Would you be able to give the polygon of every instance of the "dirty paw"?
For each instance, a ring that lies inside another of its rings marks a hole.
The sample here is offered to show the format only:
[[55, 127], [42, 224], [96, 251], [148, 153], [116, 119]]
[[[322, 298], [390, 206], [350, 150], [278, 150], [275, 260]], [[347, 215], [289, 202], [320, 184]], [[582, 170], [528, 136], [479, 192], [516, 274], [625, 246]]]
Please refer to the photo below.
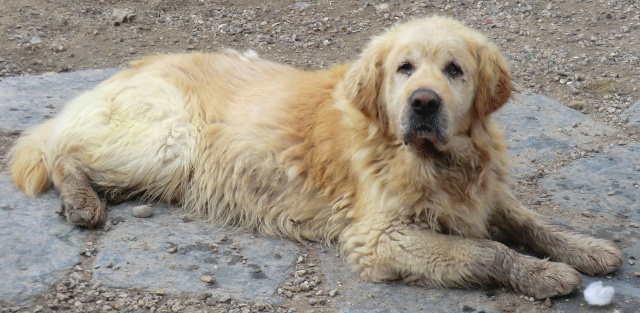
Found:
[[525, 268], [520, 269], [519, 273], [512, 273], [517, 283], [514, 289], [537, 299], [543, 299], [551, 297], [566, 295], [579, 288], [582, 278], [581, 274], [569, 265], [562, 263], [539, 260], [535, 260], [532, 262], [525, 262]]
[[574, 266], [580, 271], [589, 275], [603, 275], [612, 272], [623, 263], [623, 256], [621, 251], [616, 244], [611, 241], [587, 237], [579, 241], [579, 247], [570, 254], [566, 262]]
[[67, 221], [74, 225], [83, 227], [92, 228], [100, 226], [106, 220], [106, 204], [98, 200], [94, 201], [81, 201], [82, 206], [75, 206], [68, 202], [63, 200], [60, 210], [57, 213], [66, 217]]

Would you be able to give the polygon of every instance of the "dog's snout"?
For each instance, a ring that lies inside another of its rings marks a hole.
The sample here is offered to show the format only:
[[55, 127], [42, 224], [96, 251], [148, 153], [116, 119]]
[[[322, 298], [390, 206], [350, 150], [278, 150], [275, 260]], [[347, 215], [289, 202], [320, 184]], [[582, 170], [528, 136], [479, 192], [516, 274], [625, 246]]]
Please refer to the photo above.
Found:
[[442, 100], [438, 94], [434, 91], [429, 89], [420, 89], [413, 92], [409, 99], [410, 104], [413, 111], [420, 116], [427, 117], [433, 114], [438, 111], [442, 104]]

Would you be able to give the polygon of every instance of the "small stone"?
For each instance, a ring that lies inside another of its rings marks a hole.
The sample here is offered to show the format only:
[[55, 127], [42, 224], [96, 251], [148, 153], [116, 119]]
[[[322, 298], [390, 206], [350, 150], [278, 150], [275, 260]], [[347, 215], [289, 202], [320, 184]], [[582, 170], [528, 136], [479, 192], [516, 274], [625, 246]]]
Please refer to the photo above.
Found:
[[607, 194], [607, 195], [612, 196], [617, 194], [616, 191], [609, 191]]
[[586, 106], [586, 102], [584, 101], [573, 100], [569, 102], [568, 106], [573, 109], [576, 110], [581, 110], [585, 108]]
[[333, 289], [329, 291], [329, 296], [334, 297], [338, 294], [338, 290], [334, 289]]
[[210, 293], [206, 292], [202, 292], [204, 293], [200, 293], [195, 297], [199, 300], [206, 300], [210, 295]]
[[168, 253], [172, 254], [177, 252], [178, 251], [178, 247], [177, 246], [173, 246], [167, 249], [167, 251]]
[[634, 272], [634, 276], [636, 277], [640, 277], [640, 272]]
[[637, 223], [633, 223], [633, 222], [629, 224], [629, 227], [638, 228], [640, 228], [640, 225]]
[[254, 306], [257, 310], [262, 311], [266, 309], [266, 304], [265, 304], [262, 302], [257, 302]]
[[113, 224], [110, 220], [106, 222], [103, 228], [103, 231], [107, 232], [108, 231], [112, 229], [113, 225]]
[[593, 218], [595, 217], [595, 215], [589, 212], [585, 212], [587, 211], [581, 213], [581, 214], [586, 217]]
[[375, 11], [379, 13], [386, 13], [390, 11], [390, 7], [389, 4], [384, 3], [375, 6]]
[[148, 205], [139, 205], [141, 206], [136, 206], [132, 208], [132, 213], [134, 217], [141, 218], [146, 218], [151, 217], [154, 213], [154, 208]]
[[112, 268], [113, 266], [113, 262], [109, 261], [111, 262], [109, 262], [104, 266], [107, 268]]
[[202, 281], [206, 283], [212, 283], [214, 282], [214, 278], [210, 276], [206, 275], [205, 276], [201, 276], [200, 279]]
[[317, 299], [313, 298], [310, 298], [308, 301], [308, 302], [310, 305], [314, 305], [317, 304], [318, 300], [317, 302]]
[[38, 44], [42, 42], [42, 39], [38, 36], [33, 36], [29, 41], [30, 44]]
[[210, 298], [205, 301], [205, 304], [209, 306], [212, 306], [216, 305], [217, 302], [216, 299]]
[[305, 10], [309, 8], [311, 5], [306, 2], [296, 2], [296, 6], [301, 10]]
[[628, 262], [628, 264], [633, 265], [635, 264], [635, 261], [631, 259], [629, 259]]
[[230, 243], [229, 248], [236, 250], [240, 250], [241, 248], [239, 243], [235, 242], [231, 244]]
[[551, 298], [546, 298], [544, 302], [544, 306], [548, 308], [551, 308], [552, 307], [552, 303], [550, 299]]
[[301, 284], [300, 285], [300, 289], [303, 291], [307, 291], [311, 290], [311, 284], [310, 286], [309, 282], [306, 281]]

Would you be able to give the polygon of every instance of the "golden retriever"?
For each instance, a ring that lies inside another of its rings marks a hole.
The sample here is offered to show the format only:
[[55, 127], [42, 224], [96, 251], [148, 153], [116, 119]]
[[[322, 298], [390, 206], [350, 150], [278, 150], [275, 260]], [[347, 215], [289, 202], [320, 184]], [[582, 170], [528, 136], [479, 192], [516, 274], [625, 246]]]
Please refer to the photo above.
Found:
[[[60, 212], [73, 224], [93, 228], [106, 219], [103, 197], [113, 202], [136, 196], [179, 204], [186, 212], [217, 223], [256, 229], [263, 234], [338, 243], [347, 261], [366, 279], [375, 281], [399, 279], [420, 284], [453, 287], [500, 285], [539, 299], [567, 294], [579, 287], [582, 273], [606, 275], [622, 263], [622, 253], [614, 243], [563, 230], [523, 207], [510, 190], [504, 139], [490, 115], [508, 100], [513, 89], [508, 65], [495, 46], [480, 34], [447, 17], [429, 17], [397, 25], [370, 42], [357, 61], [322, 71], [305, 71], [260, 59], [255, 52], [240, 53], [233, 51], [154, 56], [143, 59], [72, 101], [54, 118], [25, 132], [10, 152], [13, 180], [27, 195], [34, 196], [53, 185], [59, 190], [63, 204]], [[540, 259], [518, 253], [491, 239], [494, 227], [548, 259]]]

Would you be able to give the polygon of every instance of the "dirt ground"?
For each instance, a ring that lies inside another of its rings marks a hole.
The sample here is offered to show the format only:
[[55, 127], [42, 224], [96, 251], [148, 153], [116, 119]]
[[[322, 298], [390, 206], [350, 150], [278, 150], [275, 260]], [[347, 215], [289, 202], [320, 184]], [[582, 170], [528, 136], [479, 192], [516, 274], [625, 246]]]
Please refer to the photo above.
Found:
[[[484, 1], [458, 0], [406, 1], [334, 1], [324, 0], [301, 2], [292, 1], [128, 0], [5, 0], [0, 6], [0, 77], [71, 71], [95, 68], [122, 67], [132, 60], [151, 54], [218, 50], [224, 48], [253, 49], [265, 58], [308, 69], [316, 69], [355, 59], [369, 38], [396, 22], [433, 14], [452, 16], [485, 33], [500, 47], [511, 63], [514, 79], [520, 91], [544, 94], [620, 130], [627, 139], [638, 140], [640, 136], [632, 132], [622, 113], [639, 99], [640, 55], [640, 3], [634, 0]], [[0, 129], [0, 172], [6, 170], [5, 154], [18, 134]]]

